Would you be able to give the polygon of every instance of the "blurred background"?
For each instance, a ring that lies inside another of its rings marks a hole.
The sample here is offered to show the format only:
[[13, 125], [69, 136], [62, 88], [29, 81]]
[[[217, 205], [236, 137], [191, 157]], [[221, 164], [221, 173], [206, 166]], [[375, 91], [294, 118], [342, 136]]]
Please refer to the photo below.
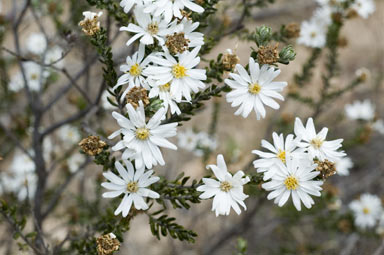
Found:
[[[64, 238], [69, 227], [66, 222], [79, 216], [76, 199], [78, 193], [93, 199], [96, 182], [101, 178], [102, 168], [93, 163], [91, 159], [79, 153], [78, 142], [90, 134], [99, 134], [103, 140], [119, 127], [110, 114], [114, 107], [105, 99], [109, 96], [103, 93], [102, 73], [95, 50], [82, 38], [80, 29], [65, 20], [81, 20], [81, 12], [90, 8], [86, 1], [57, 1], [51, 0], [32, 1], [35, 11], [28, 11], [19, 27], [18, 34], [13, 33], [10, 23], [17, 15], [25, 2], [21, 0], [2, 0], [0, 13], [4, 22], [0, 55], [1, 92], [0, 97], [0, 151], [1, 191], [4, 199], [19, 204], [26, 203], [36, 180], [34, 163], [26, 155], [32, 153], [34, 130], [48, 131], [43, 144], [45, 168], [51, 172], [47, 181], [48, 192], [47, 201], [55, 197], [55, 187], [65, 184], [65, 191], [60, 197], [61, 202], [44, 222], [46, 238], [54, 243]], [[314, 119], [318, 131], [323, 127], [329, 127], [328, 139], [344, 138], [348, 156], [352, 159], [353, 165], [348, 176], [335, 175], [326, 182], [324, 195], [331, 199], [317, 198], [314, 208], [298, 213], [289, 202], [281, 209], [266, 199], [266, 193], [255, 187], [255, 195], [246, 200], [248, 209], [239, 216], [232, 212], [230, 216], [215, 217], [209, 200], [193, 205], [190, 210], [169, 208], [168, 214], [174, 216], [180, 224], [199, 233], [195, 244], [190, 244], [169, 238], [158, 240], [151, 234], [146, 214], [138, 214], [132, 221], [118, 254], [178, 254], [182, 255], [203, 254], [236, 254], [239, 245], [247, 243], [249, 254], [384, 254], [382, 240], [376, 234], [356, 232], [349, 217], [339, 217], [348, 211], [348, 203], [363, 193], [369, 192], [384, 198], [384, 162], [384, 135], [364, 122], [349, 120], [343, 107], [357, 100], [370, 100], [374, 106], [376, 119], [384, 119], [384, 0], [376, 0], [376, 11], [367, 20], [359, 17], [348, 19], [341, 31], [342, 45], [339, 49], [339, 75], [331, 79], [331, 85], [336, 89], [346, 87], [356, 76], [356, 70], [366, 68], [367, 79], [360, 85], [339, 97], [324, 103], [322, 110]], [[222, 152], [231, 171], [243, 170], [249, 172], [255, 171], [251, 163], [255, 158], [251, 151], [260, 148], [261, 139], [272, 140], [272, 132], [292, 132], [295, 116], [304, 120], [314, 114], [309, 106], [289, 97], [288, 93], [297, 89], [294, 79], [295, 74], [300, 73], [313, 49], [293, 43], [298, 56], [290, 65], [278, 65], [282, 72], [276, 80], [289, 82], [284, 92], [286, 98], [278, 111], [267, 109], [267, 119], [257, 121], [253, 113], [246, 120], [233, 114], [235, 110], [222, 98], [216, 98], [206, 103], [204, 109], [177, 129], [180, 134], [191, 130], [212, 135], [210, 139], [202, 134], [204, 145], [213, 150], [211, 154], [179, 148], [177, 152], [164, 150], [166, 166], [155, 168], [155, 173], [174, 180], [181, 171], [195, 180], [209, 174], [204, 165], [216, 162], [216, 155]], [[314, 0], [277, 0], [263, 8], [254, 8], [248, 17], [243, 21], [244, 29], [252, 32], [257, 26], [266, 25], [278, 32], [282, 24], [299, 23], [310, 18], [318, 5]], [[57, 69], [47, 69], [34, 78], [45, 80], [44, 92], [39, 98], [46, 107], [37, 127], [26, 94], [17, 91], [18, 62], [35, 57], [33, 52], [38, 52], [43, 41], [32, 36], [37, 33], [43, 33], [46, 37], [45, 56]], [[204, 59], [216, 59], [217, 55], [231, 48], [237, 55], [242, 65], [247, 65], [253, 43], [242, 39], [234, 31], [220, 41]], [[105, 13], [101, 20], [103, 26], [108, 27], [116, 68], [125, 62], [126, 57], [135, 51], [125, 45], [129, 35], [118, 32], [118, 26], [112, 22], [112, 18]], [[210, 21], [231, 26], [241, 17], [242, 7], [240, 1], [222, 0], [217, 4], [218, 12]], [[300, 88], [301, 94], [316, 99], [320, 98], [323, 75], [326, 71], [326, 54], [322, 54], [317, 61], [311, 82]], [[1, 222], [0, 254], [22, 254], [10, 240], [9, 227]], [[104, 208], [110, 206], [108, 199], [100, 199]], [[217, 123], [212, 128], [212, 116], [217, 117]], [[12, 53], [20, 51], [24, 59]], [[21, 45], [14, 44], [16, 35]], [[72, 11], [73, 2], [77, 4], [77, 9]], [[178, 144], [178, 137], [171, 141]]]

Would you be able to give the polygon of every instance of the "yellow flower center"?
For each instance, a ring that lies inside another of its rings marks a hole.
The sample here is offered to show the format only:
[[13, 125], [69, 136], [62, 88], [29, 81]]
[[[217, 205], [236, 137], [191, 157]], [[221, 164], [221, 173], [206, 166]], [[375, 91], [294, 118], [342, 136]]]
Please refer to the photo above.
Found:
[[297, 178], [293, 176], [289, 176], [285, 179], [284, 183], [287, 189], [290, 190], [296, 190], [299, 185], [298, 182]]
[[127, 191], [131, 193], [136, 193], [138, 190], [139, 189], [138, 184], [137, 182], [131, 181], [133, 182], [129, 182], [127, 185]]
[[132, 65], [129, 71], [130, 75], [135, 76], [139, 76], [141, 73], [141, 66], [140, 68], [139, 64], [135, 63], [137, 64]]
[[221, 190], [225, 192], [227, 192], [232, 189], [233, 186], [228, 182], [226, 181], [222, 182], [221, 181], [220, 188]]
[[157, 34], [159, 30], [158, 23], [156, 22], [152, 23], [150, 23], [147, 28], [147, 31], [152, 35], [153, 35]]
[[177, 64], [172, 67], [172, 73], [174, 77], [178, 79], [187, 76], [186, 71], [188, 70], [185, 67], [179, 64]]
[[317, 35], [317, 33], [316, 32], [312, 32], [310, 35], [311, 38], [315, 38]]
[[370, 210], [366, 207], [363, 208], [363, 213], [365, 214], [369, 214], [370, 212]]
[[277, 157], [284, 163], [286, 163], [286, 152], [281, 150], [279, 150], [277, 154]]
[[149, 137], [150, 133], [148, 129], [144, 127], [145, 128], [138, 128], [136, 131], [136, 138], [137, 138], [141, 140], [145, 140]]
[[30, 80], [37, 80], [38, 79], [38, 75], [35, 73], [33, 73], [30, 78], [32, 79]]
[[170, 83], [166, 83], [166, 84], [159, 86], [160, 91], [165, 92], [171, 91], [170, 90]]
[[319, 149], [322, 145], [324, 141], [322, 139], [318, 138], [315, 138], [311, 140], [310, 143], [315, 149]]
[[254, 94], [258, 94], [261, 90], [261, 86], [257, 83], [253, 83], [255, 84], [250, 84], [248, 88], [249, 93]]

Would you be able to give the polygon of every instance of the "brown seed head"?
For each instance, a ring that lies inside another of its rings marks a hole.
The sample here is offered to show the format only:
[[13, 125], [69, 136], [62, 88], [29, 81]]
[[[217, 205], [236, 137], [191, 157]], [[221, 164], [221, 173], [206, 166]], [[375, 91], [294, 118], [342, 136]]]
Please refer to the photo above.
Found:
[[98, 255], [109, 255], [113, 253], [115, 251], [119, 250], [120, 246], [120, 242], [117, 239], [111, 232], [110, 234], [106, 234], [101, 236], [96, 239], [97, 245], [97, 249]]
[[337, 225], [338, 229], [345, 233], [347, 233], [351, 232], [352, 225], [350, 221], [346, 219], [343, 219], [339, 221]]
[[285, 28], [285, 34], [287, 37], [288, 38], [295, 38], [299, 37], [300, 33], [300, 28], [299, 24], [295, 23], [292, 23], [288, 24]]
[[85, 18], [84, 20], [83, 20], [79, 22], [79, 26], [81, 26], [84, 33], [89, 36], [93, 36], [95, 34], [100, 31], [100, 24], [98, 18], [98, 16], [96, 16], [92, 19]]
[[165, 44], [166, 46], [169, 50], [171, 54], [175, 54], [185, 52], [183, 51], [188, 50], [188, 45], [190, 41], [190, 40], [185, 38], [185, 36], [184, 32], [176, 33], [176, 32], [172, 35], [167, 35]]
[[265, 46], [260, 46], [258, 52], [257, 58], [260, 65], [267, 64], [272, 64], [277, 62], [279, 58], [278, 49], [277, 51], [278, 44], [274, 45], [276, 46], [269, 46], [271, 45]]
[[90, 137], [85, 138], [78, 144], [81, 148], [87, 155], [94, 156], [102, 152], [103, 149], [107, 144], [103, 141], [97, 136], [88, 136]]
[[147, 91], [145, 88], [137, 87], [132, 87], [134, 88], [130, 89], [126, 96], [127, 103], [132, 105], [135, 109], [139, 106], [139, 102], [142, 101], [144, 105], [145, 106], [149, 104], [149, 99], [147, 95]]
[[327, 160], [321, 161], [317, 160], [314, 162], [318, 164], [316, 170], [320, 172], [320, 176], [321, 175], [323, 179], [326, 179], [331, 176], [335, 174], [336, 174], [336, 172], [335, 163], [332, 162]]
[[223, 56], [222, 62], [225, 69], [225, 70], [229, 71], [233, 71], [235, 67], [240, 61], [239, 57], [235, 54], [227, 52]]
[[191, 20], [190, 14], [191, 16], [192, 12], [188, 12], [184, 10], [182, 10], [180, 11], [183, 18], [178, 18], [178, 20], [183, 20], [181, 19], [185, 18], [189, 20]]
[[348, 41], [346, 37], [340, 37], [338, 40], [338, 46], [342, 48], [346, 47], [348, 45]]

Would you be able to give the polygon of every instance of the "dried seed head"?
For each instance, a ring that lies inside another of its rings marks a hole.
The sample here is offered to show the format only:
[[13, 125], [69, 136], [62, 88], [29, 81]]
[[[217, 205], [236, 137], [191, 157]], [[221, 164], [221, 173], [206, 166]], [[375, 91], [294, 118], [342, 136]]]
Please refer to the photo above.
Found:
[[347, 233], [351, 232], [352, 226], [351, 222], [350, 221], [346, 219], [343, 219], [339, 221], [337, 225], [338, 229], [345, 233]]
[[346, 47], [348, 45], [348, 41], [346, 37], [340, 37], [337, 42], [338, 46], [342, 48]]
[[172, 35], [167, 35], [165, 44], [166, 46], [169, 50], [171, 54], [175, 54], [185, 52], [183, 51], [188, 50], [188, 45], [190, 41], [190, 40], [185, 38], [185, 36], [184, 32], [176, 33], [176, 32]]
[[346, 16], [348, 19], [352, 19], [358, 17], [358, 15], [357, 11], [353, 9], [349, 9], [347, 12]]
[[299, 24], [295, 23], [292, 23], [288, 24], [285, 28], [285, 34], [287, 37], [288, 38], [295, 38], [299, 37], [300, 33], [300, 28]]
[[130, 89], [126, 96], [127, 103], [132, 105], [135, 109], [139, 106], [139, 102], [142, 101], [144, 106], [148, 105], [150, 103], [147, 95], [147, 91], [145, 88], [139, 87], [132, 87], [134, 88]]
[[257, 60], [258, 58], [258, 63], [262, 65], [265, 64], [273, 64], [277, 62], [279, 58], [279, 54], [277, 49], [278, 45], [277, 43], [275, 46], [269, 46], [271, 45], [264, 46], [260, 46], [258, 51]]
[[188, 12], [184, 10], [179, 11], [181, 12], [182, 18], [176, 18], [181, 21], [184, 17], [185, 18], [189, 20], [192, 20], [192, 18], [190, 17], [192, 13], [193, 12]]
[[316, 162], [318, 166], [317, 166], [316, 170], [320, 172], [321, 177], [324, 179], [326, 179], [331, 176], [335, 174], [336, 174], [336, 172], [335, 163], [331, 162], [326, 159], [326, 160], [323, 161], [315, 160], [315, 164]]
[[98, 255], [109, 255], [118, 250], [119, 250], [120, 246], [120, 243], [116, 237], [113, 233], [109, 233], [101, 236], [96, 239], [97, 245], [97, 249]]
[[357, 70], [355, 74], [356, 74], [356, 76], [359, 80], [360, 82], [364, 82], [368, 79], [370, 75], [370, 71], [367, 69], [365, 68], [361, 68]]
[[85, 138], [78, 144], [81, 148], [87, 155], [94, 156], [102, 152], [103, 149], [107, 144], [103, 141], [97, 136], [88, 136], [90, 137]]
[[95, 34], [100, 31], [100, 23], [98, 19], [98, 17], [97, 15], [92, 18], [93, 19], [85, 18], [79, 22], [79, 26], [81, 26], [84, 33], [89, 36], [93, 36]]
[[231, 51], [227, 51], [223, 56], [222, 62], [225, 69], [225, 70], [229, 71], [233, 71], [235, 67], [240, 61], [239, 57]]

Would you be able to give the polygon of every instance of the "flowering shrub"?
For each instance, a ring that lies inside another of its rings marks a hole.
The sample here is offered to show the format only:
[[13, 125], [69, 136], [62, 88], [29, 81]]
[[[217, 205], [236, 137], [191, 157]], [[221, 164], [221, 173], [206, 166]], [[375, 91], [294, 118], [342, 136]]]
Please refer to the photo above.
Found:
[[[359, 190], [362, 195], [344, 206], [334, 185], [338, 178], [347, 178], [364, 165], [348, 152], [368, 144], [373, 136], [383, 138], [384, 124], [370, 98], [345, 104], [345, 113], [336, 116], [329, 108], [368, 81], [370, 72], [360, 66], [354, 77], [347, 77], [348, 84], [334, 82], [345, 71], [338, 55], [348, 40], [341, 35], [343, 27], [353, 18], [368, 19], [376, 9], [374, 0], [318, 0], [311, 3], [314, 10], [310, 19], [302, 21], [301, 26], [294, 23], [253, 26], [252, 19], [261, 7], [267, 17], [274, 0], [86, 0], [82, 1], [26, 0], [0, 5], [0, 40], [3, 44], [0, 54], [1, 89], [0, 126], [3, 144], [0, 153], [2, 157], [0, 214], [4, 220], [3, 229], [11, 231], [18, 246], [11, 242], [4, 244], [6, 255], [18, 250], [39, 254], [118, 254], [129, 240], [126, 236], [136, 232], [134, 220], [147, 216], [149, 230], [158, 239], [165, 237], [195, 243], [199, 235], [198, 226], [183, 224], [198, 218], [188, 212], [202, 208], [199, 216], [211, 217], [205, 208], [208, 203], [216, 218], [209, 218], [209, 225], [220, 221], [219, 215], [229, 216], [234, 227], [220, 235], [220, 229], [215, 226], [217, 238], [201, 249], [203, 254], [213, 254], [230, 238], [239, 237], [236, 248], [239, 255], [260, 249], [243, 238], [253, 221], [264, 222], [257, 214], [263, 207], [268, 211], [266, 219], [284, 219], [291, 230], [307, 217], [324, 231], [340, 234], [354, 232], [347, 240], [349, 245], [355, 245], [355, 233], [375, 239], [384, 234], [384, 213], [379, 196], [367, 193], [375, 190]], [[327, 248], [304, 242], [302, 249], [281, 242], [268, 249], [270, 254], [296, 254], [323, 253]], [[296, 65], [297, 48], [311, 53], [294, 75], [287, 66]], [[208, 170], [200, 171], [200, 164], [186, 167], [182, 154], [199, 159]], [[237, 122], [233, 137], [224, 136], [219, 130], [229, 122]], [[235, 137], [244, 136], [253, 149], [248, 151], [238, 145]], [[38, 31], [25, 36], [23, 32], [32, 22]], [[241, 49], [227, 39], [232, 37], [242, 41]], [[223, 40], [227, 49], [216, 55], [216, 50]], [[278, 110], [290, 109], [288, 103], [297, 108], [287, 115]], [[251, 138], [254, 132], [263, 138], [255, 143]], [[262, 135], [259, 124], [265, 122], [267, 133]], [[210, 109], [213, 115], [195, 121]], [[378, 73], [377, 90], [381, 86], [383, 75]], [[233, 214], [242, 215], [238, 228]], [[348, 121], [348, 128], [340, 132], [340, 124]], [[321, 69], [321, 81], [317, 83], [315, 75]], [[243, 126], [246, 121], [252, 121], [253, 129]], [[172, 164], [186, 168], [171, 171]], [[218, 120], [224, 114], [229, 121], [225, 123]], [[381, 254], [384, 246], [380, 245], [375, 254]], [[307, 89], [318, 91], [316, 97]]]

